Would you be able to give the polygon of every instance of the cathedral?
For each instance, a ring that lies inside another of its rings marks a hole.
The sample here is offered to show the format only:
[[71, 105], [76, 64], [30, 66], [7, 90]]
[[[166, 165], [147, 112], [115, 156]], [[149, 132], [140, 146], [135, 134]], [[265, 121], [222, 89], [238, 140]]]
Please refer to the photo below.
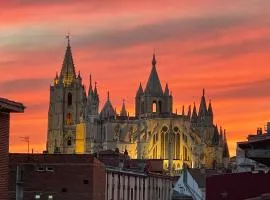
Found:
[[119, 114], [111, 103], [109, 92], [108, 92], [106, 101], [101, 109], [98, 91], [96, 84], [92, 85], [91, 74], [88, 92], [82, 82], [80, 72], [76, 73], [69, 38], [60, 74], [57, 73], [50, 87], [50, 101], [48, 114], [47, 153], [73, 154], [75, 153], [79, 154], [98, 153], [105, 150], [114, 150], [128, 154], [131, 159], [163, 159], [164, 170], [175, 171], [182, 169], [183, 163], [194, 168], [220, 168], [227, 167], [229, 158], [229, 154], [225, 130], [217, 127], [214, 123], [214, 114], [212, 108], [211, 101], [206, 103], [204, 88], [197, 113], [195, 102], [194, 107], [190, 106], [185, 113], [184, 106], [181, 113], [173, 112], [173, 97], [167, 83], [163, 90], [157, 71], [157, 62], [154, 54], [152, 60], [152, 69], [145, 87], [139, 84], [138, 89], [135, 95], [135, 116], [130, 116], [125, 107], [124, 100]]

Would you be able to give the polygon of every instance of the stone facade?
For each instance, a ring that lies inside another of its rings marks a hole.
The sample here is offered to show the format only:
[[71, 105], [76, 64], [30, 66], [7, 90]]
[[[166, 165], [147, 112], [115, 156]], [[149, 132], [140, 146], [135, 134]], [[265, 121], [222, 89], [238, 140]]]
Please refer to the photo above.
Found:
[[164, 168], [172, 172], [182, 168], [184, 162], [191, 167], [223, 167], [229, 156], [226, 138], [225, 131], [217, 128], [214, 124], [214, 118], [211, 101], [207, 107], [204, 91], [201, 100], [198, 113], [194, 104], [193, 110], [190, 105], [186, 113], [183, 108], [182, 113], [173, 112], [173, 97], [167, 83], [163, 91], [157, 72], [157, 62], [154, 54], [152, 61], [152, 69], [147, 84], [145, 88], [140, 84], [137, 92], [135, 96], [135, 116], [130, 116], [125, 107], [124, 101], [120, 113], [117, 113], [111, 102], [109, 92], [103, 107], [99, 113], [100, 102], [96, 85], [92, 86], [91, 75], [89, 89], [87, 94], [81, 79], [80, 74], [76, 75], [70, 44], [68, 43], [60, 76], [56, 75], [50, 90], [50, 102], [48, 118], [48, 130], [47, 149], [48, 153], [97, 153], [103, 150], [114, 150], [117, 148], [121, 152], [127, 151], [130, 157], [136, 159], [164, 159]]

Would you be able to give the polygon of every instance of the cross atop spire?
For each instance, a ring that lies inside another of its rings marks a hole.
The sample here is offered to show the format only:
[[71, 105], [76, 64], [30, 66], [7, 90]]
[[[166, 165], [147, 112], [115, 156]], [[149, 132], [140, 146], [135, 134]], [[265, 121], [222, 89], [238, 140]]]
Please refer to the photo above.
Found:
[[153, 53], [152, 65], [155, 66], [156, 64], [156, 62], [155, 53]]
[[66, 38], [68, 42], [68, 46], [70, 46], [70, 34], [69, 32], [66, 36]]

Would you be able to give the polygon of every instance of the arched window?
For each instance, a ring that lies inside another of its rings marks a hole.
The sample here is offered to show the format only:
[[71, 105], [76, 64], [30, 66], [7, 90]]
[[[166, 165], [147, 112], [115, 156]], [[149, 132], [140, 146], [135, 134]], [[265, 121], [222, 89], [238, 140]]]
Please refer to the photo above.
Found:
[[72, 144], [71, 137], [68, 137], [67, 146], [71, 146]]
[[68, 93], [68, 106], [71, 106], [72, 104], [72, 94], [70, 93]]
[[155, 113], [157, 112], [157, 104], [155, 100], [152, 105], [152, 112]]

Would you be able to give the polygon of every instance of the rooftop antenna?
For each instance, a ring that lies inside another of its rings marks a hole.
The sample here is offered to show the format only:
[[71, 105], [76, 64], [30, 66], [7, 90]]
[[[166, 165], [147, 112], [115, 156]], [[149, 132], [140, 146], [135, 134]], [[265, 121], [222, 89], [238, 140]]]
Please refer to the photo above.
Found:
[[27, 142], [28, 148], [27, 152], [29, 155], [29, 149], [30, 137], [29, 136], [25, 136], [23, 137], [19, 137], [21, 138], [23, 142]]

